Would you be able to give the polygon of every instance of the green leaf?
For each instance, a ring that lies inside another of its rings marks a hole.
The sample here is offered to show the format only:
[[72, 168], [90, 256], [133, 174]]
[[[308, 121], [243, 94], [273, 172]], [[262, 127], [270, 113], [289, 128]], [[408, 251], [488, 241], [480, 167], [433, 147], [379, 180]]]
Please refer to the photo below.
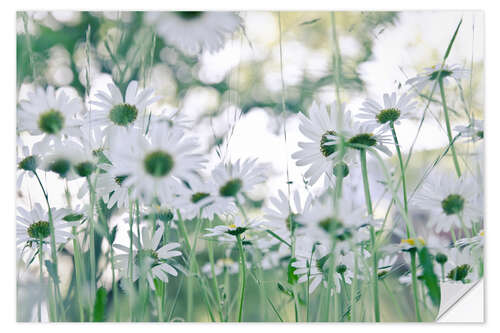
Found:
[[50, 261], [49, 260], [45, 260], [45, 265], [50, 277], [53, 279], [54, 283], [58, 284], [59, 282], [59, 280], [55, 265]]
[[433, 259], [426, 247], [422, 247], [422, 248], [418, 250], [418, 254], [420, 263], [423, 268], [423, 279], [428, 291], [428, 295], [430, 296], [432, 302], [435, 306], [439, 306], [440, 302], [440, 295], [441, 297], [440, 289], [439, 280], [437, 276], [434, 272], [433, 265]]
[[279, 290], [285, 294], [290, 297], [293, 297], [293, 291], [285, 286], [279, 282], [277, 282], [277, 286]]
[[82, 214], [78, 214], [72, 213], [63, 217], [63, 220], [67, 222], [73, 222], [78, 221], [82, 219], [84, 215]]
[[292, 285], [296, 284], [298, 280], [298, 276], [294, 274], [296, 269], [296, 268], [291, 265], [296, 261], [296, 258], [292, 258], [289, 262], [287, 271], [288, 279], [288, 283]]
[[314, 19], [300, 23], [301, 26], [306, 25], [310, 25], [315, 23], [319, 21], [320, 19], [321, 18], [316, 18]]
[[93, 316], [93, 321], [96, 322], [101, 322], [105, 321], [106, 317], [105, 313], [107, 300], [107, 292], [105, 288], [104, 287], [100, 287], [97, 291], [94, 305]]

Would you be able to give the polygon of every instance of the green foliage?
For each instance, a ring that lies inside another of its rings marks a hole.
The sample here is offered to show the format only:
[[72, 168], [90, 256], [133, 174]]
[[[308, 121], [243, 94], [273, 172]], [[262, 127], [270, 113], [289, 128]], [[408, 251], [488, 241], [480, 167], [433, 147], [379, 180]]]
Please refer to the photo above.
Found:
[[440, 302], [441, 294], [440, 289], [439, 280], [437, 276], [434, 272], [433, 265], [433, 259], [427, 247], [423, 247], [418, 250], [418, 255], [420, 263], [423, 268], [423, 279], [427, 288], [428, 294], [432, 302], [435, 306], [439, 306]]
[[96, 294], [93, 311], [93, 321], [96, 322], [104, 322], [106, 319], [106, 312], [107, 296], [107, 292], [105, 288], [101, 287], [97, 290]]

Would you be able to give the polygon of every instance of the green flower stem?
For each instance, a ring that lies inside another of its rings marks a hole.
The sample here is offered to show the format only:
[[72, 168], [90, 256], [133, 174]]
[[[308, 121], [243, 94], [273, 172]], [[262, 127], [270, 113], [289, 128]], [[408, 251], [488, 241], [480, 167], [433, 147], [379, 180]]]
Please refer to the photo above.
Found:
[[238, 317], [238, 322], [242, 321], [243, 306], [244, 300], [244, 296], [246, 284], [246, 267], [245, 256], [241, 238], [240, 235], [236, 235], [238, 248], [239, 249], [240, 257], [240, 267], [239, 271], [241, 288], [240, 291], [240, 299]]
[[[402, 184], [403, 196], [403, 201], [405, 213], [408, 214], [408, 201], [407, 196], [406, 181], [404, 165], [399, 143], [395, 129], [394, 122], [392, 121], [391, 120], [390, 125], [398, 157], [400, 168]], [[407, 237], [410, 238], [410, 235], [408, 227], [407, 230]]]
[[189, 253], [189, 261], [193, 260], [193, 267], [196, 274], [200, 277], [199, 282], [205, 302], [207, 306], [207, 310], [210, 317], [213, 322], [215, 322], [215, 318], [210, 308], [209, 303], [207, 287], [204, 282], [203, 278], [200, 274], [199, 266], [195, 256], [191, 257], [192, 252], [192, 248], [190, 244], [184, 221], [181, 215], [179, 210], [177, 210], [178, 221], [178, 225], [180, 233], [184, 240], [185, 245], [188, 253]]
[[[370, 225], [370, 241], [372, 245], [372, 285], [374, 301], [374, 314], [376, 322], [380, 322], [380, 310], [378, 290], [377, 258], [376, 247], [376, 240], [375, 231], [373, 225]], [[372, 218], [373, 214], [372, 205], [370, 192], [369, 185], [367, 168], [366, 157], [366, 150], [362, 148], [360, 151], [360, 157], [361, 167], [364, 189], [366, 206], [368, 213]]]
[[40, 295], [38, 303], [37, 314], [38, 312], [38, 318], [39, 322], [42, 322], [41, 308], [43, 293], [44, 288], [43, 287], [43, 238], [39, 238], [39, 266], [39, 273], [40, 291]]
[[200, 214], [196, 220], [197, 224], [195, 232], [193, 244], [190, 251], [189, 260], [189, 274], [188, 279], [187, 298], [188, 296], [187, 306], [188, 316], [187, 314], [188, 321], [192, 321], [193, 307], [194, 284], [193, 275], [194, 261], [196, 261], [196, 251], [197, 243], [203, 222], [201, 218], [201, 210]]
[[[51, 208], [48, 197], [48, 194], [44, 187], [38, 174], [36, 171], [33, 171], [42, 190], [47, 206], [49, 222], [50, 233], [51, 256], [54, 272], [54, 274], [58, 275], [58, 270], [57, 249], [55, 239], [55, 231], [52, 214]], [[53, 278], [54, 290], [54, 299], [55, 305], [52, 309], [54, 321], [58, 321], [58, 314], [57, 307], [62, 305], [60, 300], [59, 283], [58, 278]], [[62, 318], [65, 314], [61, 314]]]
[[[128, 267], [129, 291], [130, 295], [129, 300], [129, 316], [130, 322], [134, 320], [134, 296], [133, 263], [133, 206], [132, 201], [133, 200], [129, 199], [129, 250]], [[129, 189], [129, 198], [131, 194]]]
[[82, 278], [83, 271], [82, 266], [82, 261], [80, 247], [77, 237], [76, 227], [72, 227], [72, 233], [74, 237], [73, 240], [74, 257], [75, 265], [76, 289], [76, 295], [78, 303], [79, 314], [79, 318], [82, 323], [85, 320], [83, 306], [84, 306], [82, 296], [81, 294]]
[[444, 87], [443, 83], [443, 79], [440, 77], [438, 81], [439, 83], [440, 92], [442, 101], [445, 120], [448, 138], [451, 146], [451, 150], [454, 164], [456, 172], [458, 177], [461, 177], [461, 172], [457, 156], [453, 142], [453, 140], [450, 123], [448, 109], [446, 101]]
[[[214, 249], [212, 242], [209, 241], [207, 244], [208, 254], [210, 265], [210, 266], [212, 277], [211, 282], [212, 280], [212, 285], [216, 297], [217, 305], [220, 321], [223, 321], [222, 303], [216, 274], [215, 273]], [[209, 226], [211, 229], [212, 225], [212, 220], [209, 220]]]
[[412, 250], [410, 250], [411, 260], [411, 268], [412, 286], [413, 294], [415, 309], [416, 319], [418, 322], [422, 321], [421, 319], [419, 303], [418, 296], [418, 282], [416, 274], [416, 248]]
[[[90, 201], [89, 206], [89, 214], [88, 218], [89, 226], [89, 236], [90, 268], [90, 296], [91, 304], [93, 304], [92, 301], [96, 294], [96, 266], [95, 243], [94, 207], [95, 205], [95, 192], [89, 177], [87, 177], [87, 181], [89, 190], [89, 197]], [[94, 314], [92, 314], [90, 319], [92, 320]]]

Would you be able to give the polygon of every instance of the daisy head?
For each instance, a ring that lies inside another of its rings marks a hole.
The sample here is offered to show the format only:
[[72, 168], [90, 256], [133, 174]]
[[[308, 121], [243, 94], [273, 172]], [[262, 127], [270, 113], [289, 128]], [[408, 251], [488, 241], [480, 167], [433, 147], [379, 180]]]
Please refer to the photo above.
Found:
[[[86, 174], [93, 172], [94, 162], [90, 162], [94, 157], [90, 154], [86, 154], [82, 151], [82, 147], [74, 141], [66, 140], [67, 141], [54, 143], [44, 155], [41, 162], [41, 168], [47, 171], [53, 172], [60, 177], [68, 180], [72, 180], [78, 177], [85, 171]], [[89, 160], [89, 164], [87, 166], [85, 161]]]
[[169, 243], [160, 247], [160, 242], [162, 238], [164, 229], [163, 224], [159, 223], [158, 227], [151, 237], [150, 232], [146, 227], [142, 227], [140, 240], [134, 235], [133, 243], [134, 247], [132, 249], [119, 244], [114, 244], [113, 247], [124, 252], [124, 254], [117, 254], [115, 258], [118, 267], [121, 271], [124, 277], [128, 277], [129, 263], [129, 254], [132, 250], [132, 267], [133, 281], [135, 281], [140, 277], [146, 278], [151, 289], [155, 290], [154, 279], [158, 279], [164, 282], [168, 282], [168, 275], [177, 276], [177, 271], [174, 267], [175, 263], [173, 258], [183, 255], [180, 251], [176, 250], [181, 245], [178, 243]]
[[472, 142], [482, 140], [484, 139], [484, 120], [472, 119], [469, 125], [461, 125], [455, 126], [454, 130], [460, 133], [461, 137], [464, 137], [467, 141]]
[[146, 17], [146, 21], [155, 25], [157, 32], [168, 43], [174, 46], [186, 54], [192, 56], [200, 53], [205, 50], [212, 53], [221, 49], [225, 44], [226, 39], [232, 35], [241, 25], [241, 18], [236, 14], [232, 12], [200, 11], [176, 11], [174, 12], [167, 12], [147, 13]]
[[[349, 160], [355, 160], [360, 150], [370, 148], [380, 151], [389, 156], [392, 154], [386, 145], [392, 143], [391, 137], [383, 132], [385, 132], [384, 127], [378, 127], [364, 122], [354, 121], [344, 137], [346, 147], [345, 158]], [[333, 133], [326, 136], [326, 144], [337, 147], [341, 144], [341, 138]]]
[[439, 232], [443, 231], [448, 232], [454, 227], [463, 228], [465, 227], [470, 228], [473, 222], [477, 222], [481, 215], [478, 199], [480, 194], [476, 183], [472, 178], [465, 175], [457, 179], [443, 175], [439, 175], [426, 180], [419, 192], [415, 198], [415, 204], [424, 210], [428, 211], [430, 215], [429, 222]]
[[406, 81], [406, 84], [412, 85], [417, 91], [421, 91], [429, 85], [431, 84], [434, 85], [438, 79], [442, 80], [444, 84], [448, 84], [451, 79], [457, 80], [458, 81], [469, 73], [469, 71], [458, 65], [447, 65], [441, 66], [441, 64], [433, 66], [429, 68], [424, 69], [423, 73], [419, 74], [415, 77], [411, 78]]
[[345, 111], [343, 105], [341, 110], [337, 111], [335, 103], [331, 105], [329, 113], [325, 104], [317, 104], [314, 102], [309, 110], [309, 116], [307, 117], [300, 112], [298, 116], [300, 121], [299, 130], [307, 137], [308, 141], [299, 143], [300, 150], [291, 155], [296, 161], [297, 166], [309, 166], [308, 170], [305, 172], [305, 176], [313, 186], [323, 174], [334, 175], [334, 166], [339, 162], [339, 151], [338, 146], [333, 143], [331, 138], [336, 137], [341, 133], [349, 130], [353, 124], [350, 111]]
[[95, 100], [91, 100], [90, 103], [100, 108], [89, 113], [88, 116], [93, 125], [103, 125], [108, 128], [124, 128], [137, 127], [139, 123], [139, 119], [143, 114], [147, 106], [155, 102], [160, 97], [153, 97], [153, 89], [149, 88], [139, 91], [137, 81], [132, 81], [128, 84], [124, 97], [117, 86], [113, 82], [107, 85], [108, 91], [98, 91], [95, 96]]
[[197, 172], [202, 166], [204, 159], [195, 152], [198, 142], [193, 138], [186, 138], [181, 129], [166, 126], [162, 128], [158, 127], [155, 131], [151, 131], [149, 136], [144, 136], [140, 130], [129, 131], [128, 135], [120, 136], [111, 149], [110, 156], [113, 166], [113, 174], [121, 177], [122, 185], [130, 188], [135, 197], [143, 195], [150, 203], [155, 197], [161, 202], [169, 202], [181, 181], [188, 181], [195, 176]]
[[172, 205], [180, 210], [183, 218], [188, 219], [192, 219], [198, 216], [204, 218], [213, 219], [215, 215], [219, 216], [233, 213], [236, 211], [236, 207], [233, 202], [224, 199], [218, 195], [218, 188], [213, 180], [202, 180], [198, 178], [193, 178], [189, 183], [185, 183], [184, 186], [179, 187], [179, 193], [174, 199]]
[[262, 223], [263, 222], [255, 219], [244, 220], [241, 216], [237, 215], [228, 225], [219, 225], [212, 228], [205, 228], [208, 232], [204, 237], [218, 237], [219, 241], [232, 242], [236, 241], [236, 237], [238, 236], [242, 237], [243, 234], [249, 231], [255, 231], [260, 229]]
[[399, 124], [401, 119], [407, 119], [412, 116], [417, 104], [413, 99], [413, 95], [404, 93], [398, 97], [395, 91], [391, 94], [383, 94], [383, 105], [381, 105], [374, 100], [370, 99], [365, 100], [360, 110], [361, 112], [358, 117], [373, 126], [384, 126], [388, 128], [390, 124]]
[[264, 209], [264, 218], [268, 227], [276, 232], [280, 235], [286, 235], [287, 239], [292, 232], [302, 225], [297, 220], [300, 215], [306, 210], [308, 210], [313, 198], [310, 194], [303, 204], [298, 191], [293, 191], [293, 200], [288, 198], [283, 191], [279, 190], [277, 197], [270, 198], [270, 203]]
[[236, 200], [241, 203], [245, 200], [243, 194], [252, 190], [254, 186], [265, 181], [266, 179], [264, 166], [257, 164], [257, 159], [248, 159], [243, 161], [238, 160], [233, 164], [220, 163], [212, 172], [212, 176], [218, 188], [218, 195], [222, 198], [226, 200], [232, 201]]
[[77, 135], [81, 122], [78, 118], [78, 113], [82, 111], [83, 107], [81, 101], [76, 98], [71, 99], [63, 92], [56, 93], [53, 87], [50, 86], [45, 90], [38, 86], [33, 92], [28, 93], [28, 100], [20, 102], [20, 109], [18, 112], [19, 131], [26, 131], [32, 135], [43, 135], [42, 141], [46, 143], [54, 141], [59, 141], [64, 137], [71, 135]]
[[[51, 229], [49, 215], [47, 211], [43, 209], [39, 203], [35, 203], [30, 211], [18, 206], [17, 224], [16, 226], [17, 246], [22, 244], [26, 247], [36, 249], [42, 245], [45, 252], [50, 249], [50, 243]], [[79, 222], [67, 222], [63, 219], [70, 213], [67, 209], [51, 209], [52, 220], [56, 244], [64, 244], [68, 239], [73, 238], [73, 235], [69, 232], [71, 227], [76, 226]]]

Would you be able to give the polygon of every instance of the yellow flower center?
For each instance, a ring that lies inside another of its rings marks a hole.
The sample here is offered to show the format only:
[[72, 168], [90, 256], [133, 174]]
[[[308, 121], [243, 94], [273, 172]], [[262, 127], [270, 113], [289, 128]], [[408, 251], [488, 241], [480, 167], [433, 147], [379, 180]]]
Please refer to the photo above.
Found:
[[425, 246], [425, 241], [422, 237], [418, 237], [417, 239], [412, 238], [404, 239], [401, 240], [401, 244], [407, 244], [411, 246], [415, 246], [418, 240], [418, 243], [423, 246], [424, 244]]

